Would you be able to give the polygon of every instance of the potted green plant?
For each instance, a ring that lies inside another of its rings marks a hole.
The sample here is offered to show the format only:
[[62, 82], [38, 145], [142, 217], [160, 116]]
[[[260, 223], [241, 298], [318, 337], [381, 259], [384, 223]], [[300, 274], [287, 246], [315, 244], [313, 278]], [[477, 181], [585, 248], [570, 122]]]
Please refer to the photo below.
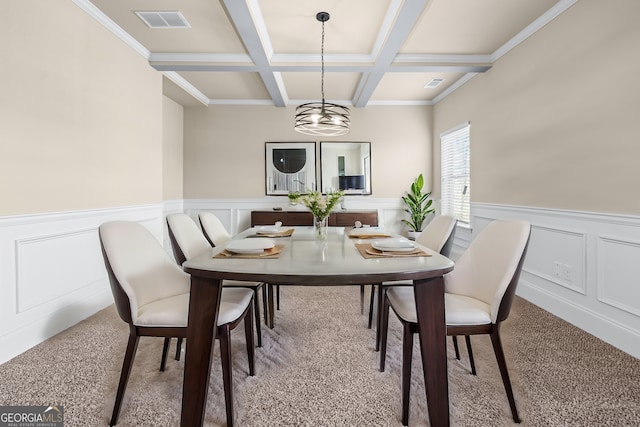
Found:
[[431, 192], [423, 192], [424, 180], [423, 175], [421, 174], [412, 182], [410, 189], [402, 199], [406, 206], [405, 212], [409, 214], [410, 218], [409, 220], [405, 219], [402, 220], [409, 228], [408, 236], [415, 239], [421, 231], [425, 220], [429, 214], [435, 211], [431, 206], [433, 201], [430, 198]]

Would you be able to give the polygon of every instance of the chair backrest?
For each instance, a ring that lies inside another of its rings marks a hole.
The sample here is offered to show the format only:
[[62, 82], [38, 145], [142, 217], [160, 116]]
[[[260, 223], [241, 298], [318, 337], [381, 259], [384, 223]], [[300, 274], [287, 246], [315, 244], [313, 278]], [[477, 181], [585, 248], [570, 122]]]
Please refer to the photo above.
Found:
[[449, 215], [441, 215], [436, 217], [426, 226], [417, 239], [417, 242], [443, 255], [449, 257], [453, 243], [457, 220], [453, 217]]
[[199, 221], [203, 232], [206, 238], [212, 246], [223, 245], [232, 239], [230, 235], [218, 217], [211, 212], [203, 211], [198, 214]]
[[211, 250], [211, 246], [208, 242], [199, 228], [189, 215], [182, 213], [168, 214], [167, 218], [168, 231], [176, 261], [180, 266], [187, 260], [202, 254], [206, 251]]
[[508, 316], [523, 263], [530, 235], [530, 225], [527, 221], [515, 220], [495, 220], [490, 223], [479, 233], [456, 263], [454, 270], [445, 276], [445, 291], [449, 293], [458, 294], [472, 297], [482, 301], [491, 306], [491, 318], [493, 323], [503, 321]]
[[117, 309], [120, 316], [124, 322], [136, 324], [138, 313], [138, 308], [157, 300], [190, 292], [190, 276], [177, 266], [163, 248], [158, 240], [143, 226], [136, 222], [120, 221], [103, 223], [99, 228], [99, 237], [104, 260]]

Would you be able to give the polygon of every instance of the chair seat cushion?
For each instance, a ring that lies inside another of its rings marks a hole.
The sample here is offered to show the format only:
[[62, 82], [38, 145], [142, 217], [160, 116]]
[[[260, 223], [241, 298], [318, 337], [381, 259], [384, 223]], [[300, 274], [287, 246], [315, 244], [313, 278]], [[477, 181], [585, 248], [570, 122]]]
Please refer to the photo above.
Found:
[[477, 299], [471, 297], [455, 294], [445, 293], [445, 305], [446, 321], [447, 325], [482, 325], [491, 323], [491, 306]]
[[[445, 293], [445, 316], [447, 325], [478, 325], [491, 323], [490, 312], [490, 306], [483, 302], [470, 297], [447, 293]], [[387, 295], [392, 306], [397, 315], [405, 322], [417, 323], [417, 319], [413, 287], [409, 286], [396, 286], [387, 288]]]
[[187, 322], [189, 299], [189, 292], [157, 300], [139, 307], [138, 314], [135, 324], [138, 326], [155, 327], [187, 327]]
[[[135, 323], [137, 326], [154, 327], [187, 327], [189, 299], [189, 293], [182, 294], [154, 301], [139, 308], [137, 319]], [[253, 292], [249, 289], [237, 288], [223, 288], [218, 319], [218, 326], [235, 321], [240, 317], [252, 301]]]
[[253, 290], [246, 288], [222, 288], [222, 300], [220, 306], [220, 311], [218, 319], [218, 326], [228, 323], [230, 323], [240, 318], [251, 302], [253, 298]]

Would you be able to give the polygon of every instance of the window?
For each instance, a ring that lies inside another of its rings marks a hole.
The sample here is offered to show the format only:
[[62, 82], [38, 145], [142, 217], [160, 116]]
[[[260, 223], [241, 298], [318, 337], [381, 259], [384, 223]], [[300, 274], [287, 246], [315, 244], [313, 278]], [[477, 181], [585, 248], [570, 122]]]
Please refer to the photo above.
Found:
[[470, 124], [468, 122], [440, 134], [441, 142], [441, 203], [442, 213], [452, 215], [461, 222], [469, 224], [470, 222]]

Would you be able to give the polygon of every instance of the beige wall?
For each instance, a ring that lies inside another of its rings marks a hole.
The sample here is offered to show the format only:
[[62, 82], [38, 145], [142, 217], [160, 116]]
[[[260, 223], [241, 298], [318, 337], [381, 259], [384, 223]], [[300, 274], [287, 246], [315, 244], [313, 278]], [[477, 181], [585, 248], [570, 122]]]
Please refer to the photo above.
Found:
[[640, 214], [640, 200], [638, 196], [640, 147], [640, 78], [640, 3], [636, 0], [582, 0], [495, 63], [490, 71], [474, 78], [434, 107], [436, 176], [439, 176], [439, 133], [465, 121], [471, 121], [471, 146], [472, 202], [544, 207], [563, 209]]
[[[265, 196], [265, 142], [280, 141], [314, 141], [313, 137], [302, 135], [293, 130], [294, 107], [282, 108], [258, 106], [185, 107], [185, 198], [252, 198]], [[370, 141], [372, 153], [372, 188], [374, 197], [387, 198], [400, 197], [419, 173], [424, 173], [427, 178], [427, 186], [431, 189], [431, 152], [432, 148], [431, 107], [381, 107], [353, 108], [351, 132], [346, 136], [315, 140]]]
[[70, 1], [14, 1], [3, 2], [5, 16], [11, 17], [0, 27], [0, 115], [2, 122], [0, 129], [0, 215], [74, 210], [162, 202], [162, 76], [150, 67], [145, 60]]
[[183, 198], [183, 122], [184, 110], [182, 106], [169, 98], [163, 96], [163, 196], [164, 200], [175, 200]]

